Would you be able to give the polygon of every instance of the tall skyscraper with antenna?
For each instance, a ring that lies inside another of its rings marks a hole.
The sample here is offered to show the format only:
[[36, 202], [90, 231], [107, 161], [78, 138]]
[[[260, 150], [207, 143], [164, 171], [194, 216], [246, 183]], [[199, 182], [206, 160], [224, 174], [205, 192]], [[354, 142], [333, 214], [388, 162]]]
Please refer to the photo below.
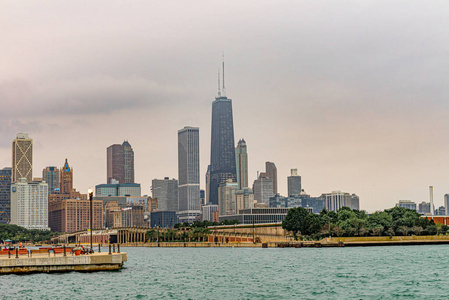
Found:
[[211, 152], [210, 175], [209, 200], [212, 204], [218, 205], [218, 188], [220, 184], [224, 183], [229, 179], [235, 182], [237, 181], [236, 170], [236, 164], [234, 142], [233, 117], [232, 110], [232, 100], [226, 97], [224, 70], [224, 59], [223, 61], [222, 68], [223, 74], [221, 83], [219, 78], [218, 91], [218, 95], [212, 103], [212, 117], [211, 140]]

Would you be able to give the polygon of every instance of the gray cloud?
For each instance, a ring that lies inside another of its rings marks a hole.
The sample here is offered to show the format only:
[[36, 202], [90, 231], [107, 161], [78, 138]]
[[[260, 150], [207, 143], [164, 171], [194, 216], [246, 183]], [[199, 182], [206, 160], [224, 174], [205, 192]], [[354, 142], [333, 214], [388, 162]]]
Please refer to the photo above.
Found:
[[76, 115], [107, 114], [119, 110], [126, 110], [141, 109], [149, 106], [172, 105], [174, 100], [182, 94], [178, 86], [165, 86], [140, 77], [123, 78], [101, 77], [102, 78], [84, 78], [75, 80], [55, 81], [49, 81], [33, 85], [23, 80], [15, 80], [0, 83], [0, 97], [6, 105], [0, 114], [5, 117], [30, 117], [34, 116], [45, 117], [57, 114], [64, 115]]

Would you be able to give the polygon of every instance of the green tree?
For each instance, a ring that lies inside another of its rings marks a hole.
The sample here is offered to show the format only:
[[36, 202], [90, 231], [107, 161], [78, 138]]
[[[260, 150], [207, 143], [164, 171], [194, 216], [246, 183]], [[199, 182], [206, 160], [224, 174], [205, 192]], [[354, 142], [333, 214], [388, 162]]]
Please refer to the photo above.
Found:
[[370, 215], [369, 216], [366, 221], [366, 225], [367, 229], [371, 231], [371, 233], [374, 228], [377, 228], [376, 230], [376, 234], [373, 235], [378, 235], [378, 228], [379, 228], [382, 227], [384, 231], [389, 229], [387, 228], [391, 228], [393, 224], [393, 220], [392, 215], [384, 211], [382, 212], [376, 212]]
[[312, 213], [308, 213], [304, 219], [303, 230], [301, 233], [304, 235], [309, 235], [316, 234], [321, 230], [323, 226], [321, 220], [321, 218], [317, 215]]
[[356, 213], [351, 210], [351, 209], [347, 207], [343, 207], [338, 210], [337, 215], [338, 221], [339, 223], [352, 218], [357, 217]]
[[282, 228], [289, 231], [292, 231], [295, 238], [296, 239], [298, 233], [305, 234], [306, 230], [306, 224], [305, 220], [309, 213], [306, 209], [301, 207], [296, 207], [298, 208], [292, 208], [287, 212], [287, 216], [285, 218], [282, 223]]

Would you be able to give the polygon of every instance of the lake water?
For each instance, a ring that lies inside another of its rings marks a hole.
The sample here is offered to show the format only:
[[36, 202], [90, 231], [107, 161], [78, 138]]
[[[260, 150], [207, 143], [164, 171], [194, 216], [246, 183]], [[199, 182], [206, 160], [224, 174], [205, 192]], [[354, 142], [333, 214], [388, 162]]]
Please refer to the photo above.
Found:
[[403, 246], [352, 248], [266, 248], [121, 248], [128, 253], [128, 260], [125, 264], [125, 268], [116, 272], [9, 275], [0, 276], [1, 290], [0, 298], [23, 299], [133, 299], [147, 298], [200, 299], [290, 299], [294, 298], [319, 299], [447, 299], [449, 295], [449, 245], [438, 245], [434, 246]]

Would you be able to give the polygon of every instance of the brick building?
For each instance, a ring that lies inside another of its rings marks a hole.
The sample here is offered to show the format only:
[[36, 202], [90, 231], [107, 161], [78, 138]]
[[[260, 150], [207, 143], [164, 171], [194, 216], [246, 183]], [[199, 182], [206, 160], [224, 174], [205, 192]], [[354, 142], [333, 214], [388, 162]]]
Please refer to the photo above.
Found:
[[[89, 222], [90, 218], [90, 200], [64, 199], [60, 201], [54, 201], [49, 203], [49, 226], [53, 232], [73, 232], [83, 230], [90, 228]], [[103, 229], [103, 202], [100, 200], [93, 200], [93, 229]]]

